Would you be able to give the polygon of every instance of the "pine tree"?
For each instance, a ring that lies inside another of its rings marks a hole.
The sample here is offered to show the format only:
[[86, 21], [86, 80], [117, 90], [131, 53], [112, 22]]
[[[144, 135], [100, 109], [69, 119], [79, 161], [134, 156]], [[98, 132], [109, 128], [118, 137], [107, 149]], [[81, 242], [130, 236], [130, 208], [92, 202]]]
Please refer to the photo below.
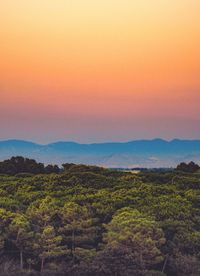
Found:
[[107, 243], [107, 247], [124, 247], [130, 250], [132, 257], [133, 261], [136, 261], [140, 266], [141, 270], [145, 270], [146, 268], [158, 263], [162, 261], [163, 259], [160, 248], [165, 242], [164, 234], [153, 219], [145, 216], [135, 209], [125, 207], [118, 211], [113, 217], [112, 221], [107, 225], [105, 225], [107, 232], [104, 237], [104, 241]]
[[60, 228], [60, 230], [67, 245], [71, 250], [71, 253], [73, 257], [73, 262], [75, 259], [76, 253], [76, 249], [81, 248], [83, 249], [81, 250], [77, 250], [77, 255], [79, 251], [82, 252], [84, 248], [87, 249], [93, 246], [95, 242], [95, 240], [97, 236], [97, 227], [93, 224], [93, 220], [90, 212], [86, 206], [81, 206], [73, 202], [69, 202], [67, 203], [66, 203], [62, 210], [62, 225]]
[[8, 237], [9, 240], [16, 246], [19, 251], [20, 255], [20, 268], [22, 271], [24, 262], [23, 260], [23, 256], [24, 252], [29, 245], [30, 241], [33, 236], [33, 233], [31, 229], [30, 223], [26, 217], [24, 215], [20, 214], [17, 213], [10, 224], [7, 231]]
[[53, 226], [47, 225], [45, 227], [41, 233], [36, 233], [36, 235], [35, 242], [33, 246], [34, 250], [38, 252], [38, 255], [41, 261], [41, 271], [43, 271], [44, 265], [46, 260], [53, 258], [59, 257], [64, 255], [68, 252], [65, 246], [61, 245], [62, 240], [62, 236], [56, 235], [55, 231]]

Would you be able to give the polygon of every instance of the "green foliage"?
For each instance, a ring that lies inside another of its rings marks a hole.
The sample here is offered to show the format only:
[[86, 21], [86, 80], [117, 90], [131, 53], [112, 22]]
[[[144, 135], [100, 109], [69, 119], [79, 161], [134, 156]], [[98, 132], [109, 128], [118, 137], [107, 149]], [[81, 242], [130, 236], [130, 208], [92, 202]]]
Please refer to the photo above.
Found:
[[200, 264], [200, 259], [198, 255], [193, 255], [183, 254], [179, 252], [177, 252], [174, 256], [170, 258], [170, 262], [169, 267], [170, 265], [170, 273], [176, 273], [176, 275], [181, 276], [188, 276], [188, 275], [192, 276], [196, 276], [200, 275], [200, 267], [199, 262]]
[[79, 248], [79, 253], [81, 248], [84, 249], [95, 247], [95, 243], [97, 238], [97, 228], [94, 223], [95, 222], [89, 209], [85, 206], [81, 206], [76, 203], [72, 202], [67, 202], [64, 206], [61, 211], [62, 219], [62, 223], [59, 229], [63, 236], [63, 239], [71, 250], [72, 255], [74, 260], [77, 254], [77, 248]]
[[23, 173], [24, 174], [27, 176], [31, 176], [30, 174], [50, 173], [59, 173], [60, 170], [58, 166], [56, 165], [47, 165], [45, 168], [44, 164], [40, 163], [38, 163], [34, 160], [32, 159], [26, 158], [19, 156], [15, 156], [17, 157], [13, 157], [10, 159], [0, 162], [0, 174], [3, 174], [14, 175], [18, 174], [18, 177], [23, 177]]
[[41, 261], [41, 271], [43, 271], [44, 265], [45, 260], [59, 257], [64, 255], [68, 253], [66, 247], [61, 245], [62, 237], [56, 234], [53, 226], [47, 225], [49, 226], [45, 226], [41, 233], [37, 232], [36, 235], [33, 246], [33, 249], [37, 252], [39, 257]]
[[0, 174], [0, 263], [3, 272], [6, 267], [13, 267], [7, 274], [17, 273], [21, 275], [27, 271], [42, 271], [50, 276], [50, 271], [56, 275], [107, 275], [127, 276], [142, 275], [199, 275], [200, 232], [200, 174], [196, 172], [184, 172], [176, 170], [168, 172], [143, 172], [135, 175], [131, 173], [83, 165], [63, 164], [63, 170], [58, 170], [56, 166], [45, 166], [42, 174], [37, 171], [38, 163], [27, 159], [15, 158], [0, 164], [0, 170], [4, 167], [10, 175]]
[[194, 162], [191, 161], [191, 162], [187, 164], [185, 163], [184, 162], [179, 164], [176, 169], [179, 171], [187, 172], [192, 173], [196, 172], [200, 169], [199, 165], [194, 163]]
[[140, 266], [140, 268], [145, 270], [147, 268], [162, 261], [163, 260], [160, 248], [165, 242], [164, 234], [162, 230], [158, 226], [156, 222], [152, 218], [142, 215], [138, 210], [127, 207], [120, 210], [114, 215], [112, 221], [105, 226], [107, 232], [104, 236], [104, 240], [107, 244], [107, 246], [112, 247], [112, 246], [123, 247], [129, 248], [131, 252], [133, 260], [137, 260], [137, 262]]

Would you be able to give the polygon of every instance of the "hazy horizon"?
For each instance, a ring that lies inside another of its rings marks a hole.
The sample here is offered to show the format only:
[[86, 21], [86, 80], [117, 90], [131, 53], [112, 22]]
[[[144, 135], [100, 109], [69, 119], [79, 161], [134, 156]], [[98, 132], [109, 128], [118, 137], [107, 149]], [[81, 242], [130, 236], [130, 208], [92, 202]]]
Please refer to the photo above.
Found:
[[98, 141], [92, 140], [87, 141], [77, 140], [63, 139], [44, 141], [44, 142], [31, 139], [18, 138], [12, 137], [14, 138], [6, 138], [4, 139], [0, 138], [0, 142], [9, 141], [16, 141], [29, 142], [42, 145], [46, 145], [55, 143], [64, 142], [69, 142], [81, 144], [92, 144], [111, 143], [127, 143], [137, 141], [147, 141], [160, 140], [168, 142], [171, 142], [175, 140], [186, 141], [199, 141], [200, 139], [200, 138], [190, 138], [192, 139], [176, 137], [169, 139], [164, 138], [160, 137], [145, 138], [141, 138], [124, 140], [102, 140]]

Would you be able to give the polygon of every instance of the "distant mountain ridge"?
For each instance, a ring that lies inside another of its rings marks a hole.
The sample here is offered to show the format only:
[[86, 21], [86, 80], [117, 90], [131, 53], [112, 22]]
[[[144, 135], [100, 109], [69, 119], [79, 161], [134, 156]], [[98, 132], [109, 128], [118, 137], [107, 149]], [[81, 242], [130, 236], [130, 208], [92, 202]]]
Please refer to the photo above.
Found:
[[36, 159], [38, 161], [46, 163], [54, 163], [61, 164], [67, 162], [80, 163], [110, 167], [125, 167], [129, 168], [134, 167], [145, 167], [150, 168], [155, 167], [173, 167], [182, 161], [187, 162], [192, 160], [200, 164], [200, 140], [182, 140], [176, 139], [169, 141], [161, 139], [154, 139], [152, 140], [136, 140], [128, 142], [114, 142], [102, 143], [82, 144], [74, 142], [57, 142], [44, 145], [22, 140], [8, 140], [0, 141], [0, 160], [2, 160], [18, 155]]

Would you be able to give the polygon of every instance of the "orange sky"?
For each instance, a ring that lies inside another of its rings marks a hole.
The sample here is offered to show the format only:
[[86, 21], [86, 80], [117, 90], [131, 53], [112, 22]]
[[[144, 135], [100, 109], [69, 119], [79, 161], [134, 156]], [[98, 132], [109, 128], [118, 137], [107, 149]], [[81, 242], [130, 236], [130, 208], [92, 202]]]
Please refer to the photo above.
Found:
[[138, 138], [144, 138], [161, 137], [170, 139], [175, 137], [192, 138], [200, 138], [200, 0], [192, 0], [66, 0], [7, 0], [0, 2], [0, 122], [1, 129], [0, 139], [19, 138], [34, 140], [43, 142], [60, 139], [65, 140], [71, 139], [85, 142], [108, 140], [126, 140]]

